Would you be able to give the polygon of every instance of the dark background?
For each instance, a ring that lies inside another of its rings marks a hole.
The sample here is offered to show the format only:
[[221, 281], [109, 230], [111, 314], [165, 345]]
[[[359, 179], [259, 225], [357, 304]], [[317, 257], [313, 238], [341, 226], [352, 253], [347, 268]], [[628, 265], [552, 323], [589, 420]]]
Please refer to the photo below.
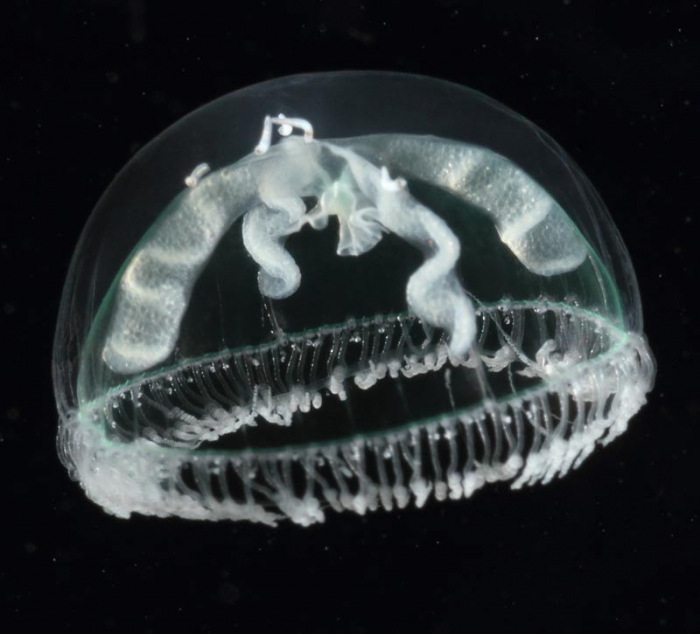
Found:
[[[700, 113], [700, 4], [696, 2], [491, 1], [475, 3], [446, 0], [420, 3], [337, 1], [187, 3], [113, 0], [37, 2], [11, 0], [3, 3], [0, 31], [0, 347], [3, 377], [0, 395], [0, 629], [21, 633], [39, 626], [50, 632], [376, 632], [549, 631], [700, 632], [700, 580], [698, 334], [698, 117]], [[50, 378], [51, 346], [61, 288], [80, 230], [105, 187], [136, 150], [184, 114], [225, 93], [262, 80], [298, 72], [340, 69], [386, 69], [434, 75], [484, 91], [541, 126], [571, 154], [601, 193], [627, 243], [638, 274], [649, 340], [659, 365], [656, 389], [625, 435], [560, 482], [518, 492], [491, 486], [468, 501], [368, 516], [330, 515], [325, 524], [303, 529], [286, 523], [276, 529], [241, 523], [204, 523], [144, 518], [116, 520], [88, 501], [57, 460], [55, 445], [56, 416]]]

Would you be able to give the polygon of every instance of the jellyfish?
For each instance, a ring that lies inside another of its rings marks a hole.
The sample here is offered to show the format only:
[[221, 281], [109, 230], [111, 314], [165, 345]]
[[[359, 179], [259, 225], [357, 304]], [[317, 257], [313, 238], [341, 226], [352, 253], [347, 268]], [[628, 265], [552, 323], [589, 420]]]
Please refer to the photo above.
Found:
[[104, 194], [86, 225], [72, 260], [61, 303], [54, 348], [53, 375], [59, 416], [58, 449], [63, 462], [91, 499], [119, 518], [139, 514], [209, 520], [247, 520], [273, 526], [285, 518], [303, 526], [323, 521], [328, 512], [389, 510], [466, 498], [489, 483], [508, 482], [514, 489], [559, 478], [579, 466], [595, 449], [621, 435], [653, 386], [655, 364], [644, 335], [639, 292], [629, 255], [603, 203], [583, 173], [555, 142], [530, 122], [480, 93], [433, 78], [385, 72], [343, 72], [291, 76], [259, 84], [220, 98], [179, 121], [135, 155]]

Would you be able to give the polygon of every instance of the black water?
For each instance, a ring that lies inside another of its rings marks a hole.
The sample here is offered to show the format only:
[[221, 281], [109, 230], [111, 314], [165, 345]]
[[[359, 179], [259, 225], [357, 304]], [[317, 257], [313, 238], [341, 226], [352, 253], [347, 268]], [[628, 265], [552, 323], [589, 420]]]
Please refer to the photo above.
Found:
[[[694, 298], [698, 287], [696, 146], [700, 61], [700, 5], [689, 0], [598, 3], [570, 0], [534, 4], [504, 0], [470, 3], [453, 0], [419, 3], [331, 1], [220, 3], [218, 7], [137, 0], [10, 1], [2, 8], [0, 134], [2, 206], [0, 213], [0, 345], [4, 366], [0, 403], [0, 468], [4, 497], [0, 554], [0, 628], [5, 631], [177, 633], [182, 632], [460, 632], [467, 631], [700, 632], [697, 584], [700, 568], [700, 497], [697, 476], [700, 406], [696, 382], [700, 350]], [[298, 72], [340, 69], [398, 70], [438, 76], [483, 91], [534, 121], [565, 147], [600, 191], [632, 255], [640, 284], [649, 340], [660, 367], [656, 389], [626, 434], [560, 482], [515, 493], [501, 485], [479, 492], [472, 500], [368, 516], [330, 515], [326, 523], [305, 529], [286, 524], [274, 529], [246, 524], [204, 523], [136, 517], [126, 522], [109, 516], [88, 500], [59, 463], [55, 448], [56, 417], [50, 375], [52, 338], [64, 276], [81, 229], [101, 193], [135, 151], [184, 114], [225, 93], [262, 80]]]

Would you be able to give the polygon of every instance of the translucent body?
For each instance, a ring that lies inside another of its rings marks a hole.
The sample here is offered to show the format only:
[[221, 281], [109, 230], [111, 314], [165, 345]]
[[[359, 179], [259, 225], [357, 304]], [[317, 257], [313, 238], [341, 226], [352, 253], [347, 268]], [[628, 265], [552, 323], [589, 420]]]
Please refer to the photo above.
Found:
[[284, 78], [224, 97], [173, 126], [135, 158], [105, 194], [83, 235], [69, 274], [56, 340], [55, 384], [62, 419], [59, 443], [64, 460], [92, 498], [118, 516], [133, 512], [213, 519], [244, 519], [272, 523], [285, 515], [303, 525], [324, 519], [324, 508], [364, 510], [465, 496], [489, 481], [513, 480], [514, 486], [552, 479], [579, 464], [595, 447], [623, 431], [653, 383], [653, 363], [642, 334], [639, 298], [629, 258], [610, 219], [584, 177], [554, 143], [532, 125], [479, 94], [432, 79], [385, 73], [338, 73]]

